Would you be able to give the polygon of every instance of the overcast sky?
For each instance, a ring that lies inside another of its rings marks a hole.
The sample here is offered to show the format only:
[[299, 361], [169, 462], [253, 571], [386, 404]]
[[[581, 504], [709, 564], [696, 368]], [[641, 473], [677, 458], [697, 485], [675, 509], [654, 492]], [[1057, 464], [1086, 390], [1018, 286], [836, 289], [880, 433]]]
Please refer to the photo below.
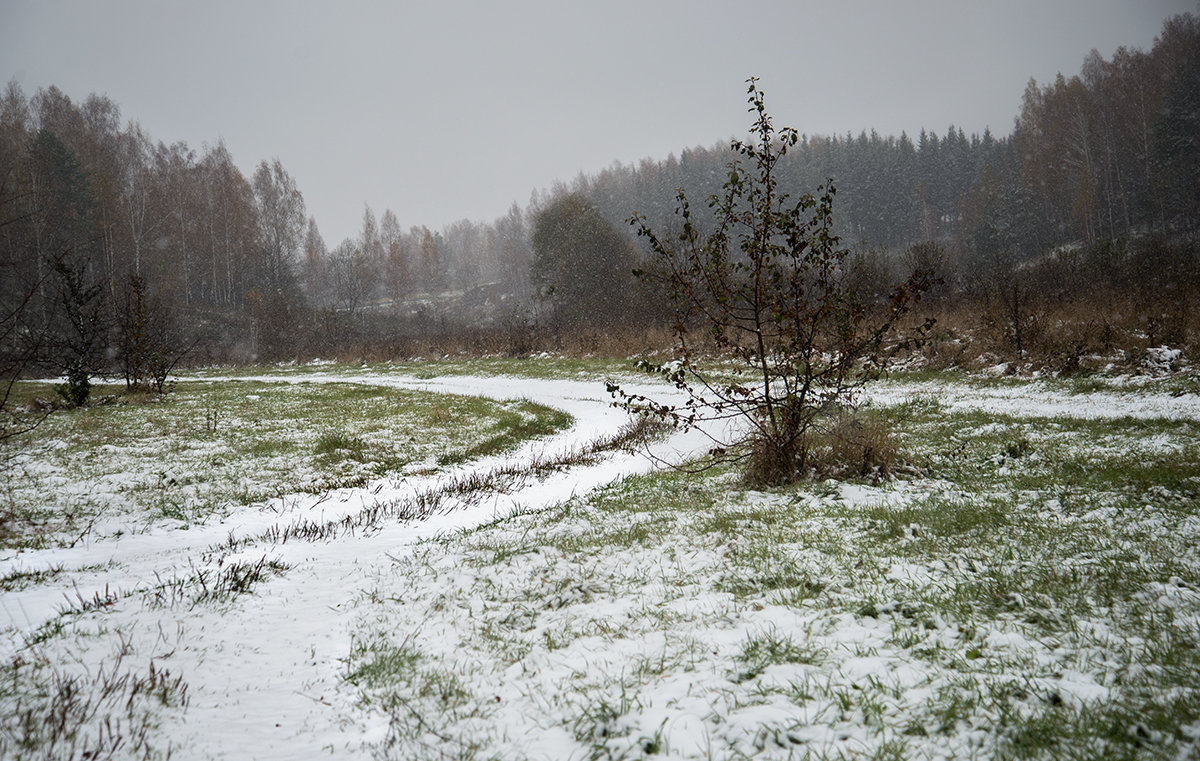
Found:
[[199, 147], [223, 139], [248, 178], [258, 161], [278, 157], [297, 182], [330, 247], [358, 231], [365, 203], [378, 214], [391, 207], [404, 227], [423, 223], [435, 229], [462, 218], [489, 222], [553, 181], [708, 144], [746, 132], [745, 77], [758, 75], [777, 123], [817, 135], [876, 128], [882, 135], [959, 126], [969, 132], [1009, 133], [1027, 80], [1050, 81], [1058, 73], [1075, 74], [1092, 47], [1108, 58], [1121, 45], [1148, 49], [1167, 15], [1200, 11], [1196, 0], [1010, 0], [722, 2], [642, 0], [443, 2], [340, 2], [0, 0], [0, 78], [17, 81], [28, 95], [54, 84], [77, 102], [94, 92], [107, 95], [156, 139]]

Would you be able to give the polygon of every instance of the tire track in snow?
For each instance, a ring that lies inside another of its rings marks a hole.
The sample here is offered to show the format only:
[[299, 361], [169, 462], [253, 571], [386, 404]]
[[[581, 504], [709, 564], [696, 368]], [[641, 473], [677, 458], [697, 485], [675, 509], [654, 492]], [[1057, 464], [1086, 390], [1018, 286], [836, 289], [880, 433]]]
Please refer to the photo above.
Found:
[[[186, 712], [164, 716], [163, 735], [183, 758], [297, 758], [321, 751], [344, 757], [369, 756], [369, 743], [382, 737], [387, 724], [360, 711], [343, 685], [344, 659], [349, 652], [350, 603], [373, 576], [371, 569], [387, 564], [423, 538], [483, 523], [518, 509], [550, 505], [653, 466], [649, 458], [614, 452], [597, 464], [573, 467], [533, 484], [424, 521], [391, 524], [370, 532], [327, 541], [248, 546], [222, 560], [256, 560], [265, 554], [292, 566], [284, 575], [259, 584], [252, 593], [226, 605], [152, 609], [127, 599], [102, 619], [128, 639], [134, 659], [151, 660], [185, 676], [192, 702]], [[180, 532], [162, 528], [112, 541], [97, 541], [82, 547], [21, 553], [0, 558], [0, 570], [115, 564], [119, 570], [92, 573], [74, 579], [83, 597], [108, 586], [127, 590], [152, 585], [155, 579], [189, 571], [201, 554], [228, 537], [256, 536], [302, 519], [353, 514], [377, 500], [400, 500], [464, 475], [531, 460], [536, 453], [554, 454], [617, 432], [628, 416], [612, 407], [601, 383], [500, 377], [450, 377], [428, 380], [399, 376], [318, 374], [290, 379], [268, 375], [203, 381], [257, 380], [282, 383], [351, 383], [491, 397], [499, 400], [527, 399], [568, 411], [576, 419], [569, 431], [523, 446], [512, 455], [486, 458], [429, 478], [382, 479], [360, 489], [345, 489], [325, 495], [294, 495], [234, 512], [223, 520]], [[1075, 396], [1032, 387], [985, 389], [937, 384], [885, 384], [869, 394], [877, 402], [896, 403], [915, 393], [934, 394], [951, 409], [977, 408], [1023, 416], [1100, 417], [1168, 417], [1200, 421], [1200, 399], [1136, 393]], [[62, 585], [44, 585], [4, 596], [0, 611], [7, 619], [6, 655], [20, 646], [21, 636], [55, 615], [65, 590]], [[701, 433], [677, 434], [654, 448], [663, 459], [680, 459], [704, 451], [710, 442]], [[112, 635], [73, 644], [72, 655], [82, 664], [110, 653]], [[671, 390], [658, 385], [629, 390], [663, 396]]]
[[[258, 583], [252, 592], [229, 603], [155, 608], [139, 603], [137, 592], [102, 615], [105, 626], [122, 636], [132, 652], [128, 662], [144, 666], [150, 661], [186, 678], [190, 703], [186, 711], [165, 715], [161, 733], [184, 758], [305, 758], [320, 750], [347, 757], [369, 756], [368, 742], [383, 730], [353, 705], [353, 695], [342, 687], [343, 661], [350, 652], [348, 605], [374, 577], [372, 569], [391, 563], [421, 539], [483, 523], [517, 510], [550, 505], [653, 466], [647, 457], [615, 451], [594, 464], [571, 467], [529, 485], [417, 521], [396, 523], [325, 542], [254, 543], [205, 563], [201, 555], [229, 538], [255, 537], [305, 519], [351, 515], [378, 501], [402, 500], [464, 476], [532, 461], [535, 456], [554, 456], [616, 433], [629, 419], [625, 412], [613, 408], [601, 382], [459, 377], [431, 380], [379, 375], [315, 375], [302, 378], [257, 377], [239, 379], [294, 383], [351, 383], [490, 397], [498, 400], [527, 399], [568, 411], [576, 420], [568, 431], [524, 445], [511, 455], [484, 458], [430, 477], [379, 480], [359, 489], [344, 489], [325, 495], [294, 495], [237, 511], [224, 519], [184, 531], [156, 528], [142, 534], [73, 548], [27, 552], [0, 560], [0, 573], [16, 568], [104, 566], [117, 569], [75, 576], [72, 594], [87, 597], [100, 589], [144, 590], [174, 575], [235, 561], [279, 560], [291, 566], [282, 576]], [[0, 611], [8, 620], [7, 652], [19, 650], [23, 636], [57, 615], [65, 588], [55, 583], [5, 595]], [[111, 652], [111, 636], [70, 642], [71, 657], [81, 664], [94, 664]], [[678, 434], [655, 446], [656, 457], [687, 458], [704, 445], [697, 435]]]

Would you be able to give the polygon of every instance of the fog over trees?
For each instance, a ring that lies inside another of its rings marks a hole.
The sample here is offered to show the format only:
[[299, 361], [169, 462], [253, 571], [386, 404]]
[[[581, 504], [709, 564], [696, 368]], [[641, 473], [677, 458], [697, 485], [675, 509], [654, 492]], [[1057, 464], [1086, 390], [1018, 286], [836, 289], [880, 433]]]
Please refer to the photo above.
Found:
[[[440, 338], [494, 332], [508, 337], [479, 346], [500, 351], [530, 349], [525, 337], [570, 331], [599, 333], [657, 319], [652, 299], [628, 273], [645, 263], [647, 253], [627, 223], [635, 212], [657, 231], [673, 225], [677, 188], [698, 200], [720, 191], [731, 156], [728, 142], [689, 148], [664, 159], [621, 164], [556, 185], [492, 222], [461, 221], [436, 231], [404, 217], [404, 211], [365, 205], [359, 234], [339, 242], [325, 241], [293, 177], [278, 159], [263, 160], [247, 179], [222, 142], [197, 148], [149, 135], [105, 96], [91, 95], [76, 103], [54, 86], [29, 95], [10, 83], [0, 99], [0, 362], [9, 379], [22, 371], [122, 375], [135, 386], [154, 372], [129, 368], [133, 323], [166, 337], [193, 362], [270, 360], [329, 355], [344, 351], [415, 352]], [[942, 299], [970, 298], [995, 314], [1000, 302], [1021, 313], [1023, 293], [996, 286], [1044, 266], [1046, 253], [1064, 247], [1076, 257], [1026, 289], [1059, 276], [1058, 295], [1149, 280], [1168, 290], [1195, 277], [1200, 203], [1200, 19], [1190, 14], [1168, 19], [1151, 50], [1120, 49], [1108, 60], [1093, 51], [1077, 74], [1028, 84], [1010, 135], [968, 134], [953, 125], [909, 134], [803, 135], [779, 166], [780, 187], [798, 195], [831, 180], [837, 188], [834, 230], [857, 254], [852, 274], [864, 289], [874, 288], [916, 260], [940, 270]], [[696, 202], [696, 224], [712, 223], [708, 208]]]

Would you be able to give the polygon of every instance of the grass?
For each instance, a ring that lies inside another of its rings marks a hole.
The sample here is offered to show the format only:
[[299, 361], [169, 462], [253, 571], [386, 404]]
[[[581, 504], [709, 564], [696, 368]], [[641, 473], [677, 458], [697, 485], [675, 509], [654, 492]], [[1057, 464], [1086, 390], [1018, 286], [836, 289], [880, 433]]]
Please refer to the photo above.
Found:
[[368, 449], [367, 443], [361, 438], [352, 436], [341, 430], [327, 430], [319, 435], [314, 445], [313, 451], [314, 455], [326, 455], [333, 459], [349, 458], [360, 460], [365, 456]]
[[361, 645], [356, 648], [352, 656], [359, 665], [346, 677], [349, 682], [368, 690], [410, 682], [416, 674], [421, 657], [420, 653], [402, 644], [396, 645], [383, 638], [376, 640], [365, 646]]
[[744, 669], [738, 672], [735, 681], [743, 682], [756, 678], [770, 667], [775, 665], [796, 664], [819, 665], [824, 659], [824, 655], [821, 651], [812, 649], [775, 630], [748, 637], [737, 660], [744, 665]]
[[48, 568], [31, 570], [15, 569], [0, 577], [0, 590], [5, 592], [21, 590], [29, 587], [44, 584], [60, 577], [64, 570], [62, 564], [56, 564]]
[[[511, 450], [530, 438], [553, 434], [572, 422], [565, 413], [526, 401], [501, 402], [348, 383], [294, 384], [238, 381], [215, 383], [182, 381], [170, 395], [125, 397], [106, 387], [99, 396], [106, 403], [54, 413], [33, 431], [0, 446], [6, 465], [0, 477], [0, 547], [36, 547], [67, 545], [95, 532], [137, 530], [166, 521], [185, 525], [221, 516], [234, 508], [298, 492], [319, 493], [337, 488], [365, 485], [370, 480]], [[48, 391], [34, 384], [17, 384], [21, 395], [28, 397]]]
[[569, 426], [571, 422], [570, 416], [560, 411], [546, 408], [524, 399], [513, 407], [499, 414], [485, 434], [486, 438], [460, 451], [447, 453], [439, 456], [438, 461], [441, 465], [455, 464], [481, 457], [498, 454], [513, 449], [525, 440], [550, 435]]
[[268, 559], [265, 555], [256, 561], [222, 561], [216, 569], [209, 567], [193, 568], [188, 575], [177, 575], [165, 580], [161, 579], [151, 587], [143, 591], [143, 599], [148, 606], [154, 608], [172, 608], [182, 603], [190, 607], [207, 604], [229, 602], [243, 595], [250, 594], [257, 585], [286, 572], [290, 565], [276, 559]]
[[[700, 474], [664, 472], [634, 477], [549, 509], [534, 511], [434, 542], [387, 574], [363, 605], [359, 636], [420, 625], [440, 635], [412, 637], [427, 667], [450, 672], [466, 692], [461, 705], [482, 712], [493, 689], [504, 703], [537, 694], [536, 704], [571, 706], [541, 717], [542, 731], [572, 737], [571, 747], [515, 743], [497, 731], [521, 712], [482, 722], [422, 709], [426, 730], [467, 741], [475, 758], [518, 758], [569, 752], [587, 758], [645, 757], [684, 744], [672, 727], [697, 714], [715, 758], [907, 758], [941, 754], [981, 758], [1194, 758], [1200, 733], [1200, 498], [1200, 426], [1172, 420], [1037, 418], [978, 412], [950, 412], [933, 398], [917, 398], [881, 411], [903, 421], [904, 449], [926, 476], [881, 482], [829, 482], [756, 493], [721, 466]], [[385, 757], [435, 757], [411, 741], [419, 730], [408, 710], [394, 712]], [[380, 706], [397, 687], [388, 683], [356, 684], [364, 701]]]
[[[903, 478], [854, 477], [755, 491], [726, 463], [701, 472], [664, 471], [632, 477], [565, 501], [424, 541], [345, 595], [354, 617], [341, 688], [387, 732], [371, 749], [379, 758], [851, 758], [1178, 759], [1200, 754], [1200, 428], [1195, 421], [1160, 418], [1097, 419], [971, 410], [953, 404], [956, 390], [999, 397], [1049, 393], [1078, 405], [1122, 395], [1190, 393], [1185, 381], [1029, 380], [924, 374], [895, 379], [864, 416], [891, 421]], [[0, 497], [12, 546], [34, 546], [31, 528], [49, 530], [49, 543], [71, 544], [102, 516], [136, 525], [180, 525], [220, 515], [219, 503], [253, 502], [291, 488], [333, 488], [388, 474], [414, 473], [499, 453], [568, 425], [566, 417], [524, 401], [504, 404], [335, 383], [286, 386], [248, 378], [234, 383], [186, 382], [164, 400], [123, 400], [53, 416], [29, 438], [29, 450], [9, 446]], [[187, 707], [186, 683], [119, 649], [85, 677], [70, 658], [118, 637], [121, 615], [254, 605], [254, 592], [290, 567], [259, 553], [231, 556], [272, 539], [290, 561], [317, 555], [321, 548], [287, 548], [287, 540], [356, 541], [387, 521], [418, 517], [453, 500], [473, 501], [602, 456], [654, 431], [633, 429], [615, 440], [516, 470], [504, 464], [447, 478], [441, 490], [336, 519], [318, 517], [259, 536], [234, 537], [186, 571], [154, 584], [75, 594], [52, 619], [12, 635], [19, 658], [0, 664], [0, 757], [105, 757], [118, 736], [99, 729], [119, 720], [122, 754], [165, 757], [170, 748], [155, 728], [162, 713]], [[615, 361], [451, 360], [433, 365], [386, 365], [389, 371], [427, 374], [516, 372], [527, 362], [543, 377], [597, 378], [620, 367]], [[16, 595], [72, 580], [76, 572], [53, 564], [37, 571], [15, 567], [0, 579], [0, 590]], [[364, 368], [314, 365], [278, 369], [293, 381], [315, 373], [361, 374]], [[90, 489], [72, 493], [49, 464], [84, 474]], [[46, 504], [31, 503], [28, 494], [54, 495]], [[113, 483], [116, 468], [134, 475]]]
[[158, 715], [164, 710], [183, 710], [188, 704], [187, 686], [181, 677], [151, 663], [144, 669], [129, 663], [123, 648], [86, 672], [61, 666], [34, 649], [0, 663], [0, 757], [16, 759], [63, 759], [67, 761], [108, 758], [161, 759], [171, 756], [170, 739], [157, 734]]

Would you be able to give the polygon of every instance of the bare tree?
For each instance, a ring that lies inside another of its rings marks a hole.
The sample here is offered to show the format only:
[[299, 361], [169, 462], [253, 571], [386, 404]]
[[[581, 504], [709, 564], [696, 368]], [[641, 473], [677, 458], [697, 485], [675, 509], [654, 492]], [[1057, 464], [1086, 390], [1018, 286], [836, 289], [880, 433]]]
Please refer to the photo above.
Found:
[[394, 306], [400, 303], [411, 289], [411, 276], [407, 250], [404, 245], [403, 234], [396, 216], [389, 208], [383, 214], [380, 225], [381, 240], [384, 248], [385, 260], [383, 271], [386, 291]]
[[152, 294], [146, 281], [137, 275], [132, 275], [126, 284], [117, 316], [118, 340], [118, 359], [128, 389], [149, 388], [161, 394], [166, 390], [166, 382], [174, 367], [187, 355], [191, 347], [185, 340], [177, 321], [170, 294]]
[[317, 225], [316, 218], [310, 215], [304, 245], [303, 282], [306, 295], [314, 303], [324, 303], [328, 297], [327, 269], [328, 261], [328, 253], [326, 245]]
[[338, 310], [353, 318], [358, 314], [367, 298], [372, 281], [370, 267], [361, 249], [351, 239], [346, 239], [330, 253], [328, 268], [329, 277], [334, 302]]
[[278, 158], [271, 163], [261, 162], [254, 175], [252, 184], [258, 207], [261, 250], [261, 286], [268, 290], [277, 293], [291, 291], [294, 286], [294, 264], [303, 239], [306, 221], [304, 200], [293, 179], [284, 169]]

